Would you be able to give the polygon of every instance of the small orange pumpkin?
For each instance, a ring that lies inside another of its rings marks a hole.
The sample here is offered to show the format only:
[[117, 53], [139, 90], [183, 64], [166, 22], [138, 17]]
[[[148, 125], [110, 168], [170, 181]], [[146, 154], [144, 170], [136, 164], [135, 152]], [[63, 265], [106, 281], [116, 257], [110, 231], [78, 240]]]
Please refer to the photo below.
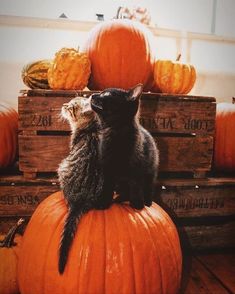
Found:
[[214, 168], [217, 170], [230, 172], [235, 171], [235, 104], [229, 103], [218, 103], [216, 111], [216, 132], [214, 148]]
[[36, 209], [25, 231], [19, 262], [18, 273], [21, 294], [36, 294], [67, 293], [79, 294], [90, 293], [95, 294], [146, 293], [150, 294], [177, 293], [180, 285], [182, 260], [179, 240], [176, 228], [167, 213], [156, 204], [138, 211], [125, 204], [114, 204], [107, 210], [92, 210], [85, 214], [81, 220], [70, 251], [64, 274], [60, 275], [58, 271], [58, 251], [61, 233], [67, 212], [67, 207], [61, 192], [57, 192], [45, 199]]
[[56, 53], [51, 65], [48, 70], [48, 82], [51, 89], [60, 89], [69, 90], [71, 89], [80, 90], [84, 89], [87, 85], [91, 70], [91, 66], [90, 61], [87, 54], [79, 52], [73, 48], [63, 48]]
[[92, 90], [104, 90], [105, 88], [114, 87], [128, 89], [139, 83], [143, 84], [145, 90], [149, 90], [153, 83], [153, 67], [154, 63], [153, 44], [153, 37], [151, 32], [147, 27], [140, 23], [135, 21], [125, 19], [114, 19], [116, 20], [106, 21], [97, 25], [92, 29], [84, 46], [83, 51], [87, 53], [91, 61], [92, 69], [91, 75], [88, 86]]
[[0, 294], [18, 294], [19, 292], [17, 278], [17, 266], [18, 262], [19, 250], [22, 239], [23, 238], [19, 235], [16, 236], [16, 234], [21, 225], [23, 224], [24, 220], [20, 219], [15, 226], [11, 228], [6, 236], [5, 235], [2, 241], [3, 236], [0, 236], [0, 250]]
[[18, 113], [10, 106], [5, 103], [1, 102], [0, 103], [0, 169], [8, 166], [12, 164], [14, 161], [16, 157], [18, 146]]
[[154, 67], [154, 75], [155, 87], [159, 88], [161, 93], [178, 94], [186, 94], [190, 92], [194, 85], [196, 80], [196, 71], [194, 66], [189, 64], [184, 64], [179, 61], [181, 55], [179, 54], [175, 62], [168, 60], [156, 60]]

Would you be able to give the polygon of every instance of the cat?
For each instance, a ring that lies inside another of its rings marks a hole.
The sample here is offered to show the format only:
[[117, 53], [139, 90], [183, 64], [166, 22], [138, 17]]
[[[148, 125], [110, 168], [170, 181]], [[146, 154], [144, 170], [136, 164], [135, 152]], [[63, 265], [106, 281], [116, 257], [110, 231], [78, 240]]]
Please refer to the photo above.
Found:
[[[98, 152], [97, 148], [98, 144], [97, 129], [97, 125], [94, 113], [90, 107], [90, 102], [88, 98], [77, 97], [71, 100], [70, 102], [63, 105], [61, 113], [63, 118], [69, 122], [72, 132], [70, 144], [70, 150], [69, 155], [59, 164], [58, 173], [59, 182], [68, 206], [68, 212], [61, 237], [59, 252], [59, 262], [58, 267], [60, 275], [64, 272], [70, 247], [72, 243], [79, 221], [85, 213], [94, 208], [103, 209], [98, 200], [102, 191], [103, 183], [102, 173], [99, 167], [98, 160]], [[110, 203], [106, 204], [106, 208], [112, 203], [110, 198]]]
[[110, 88], [105, 90], [100, 93], [96, 93], [91, 96], [91, 108], [96, 114], [96, 118], [98, 126], [98, 134], [99, 138], [98, 149], [103, 176], [102, 204], [105, 206], [109, 204], [113, 196], [113, 191], [116, 191], [119, 196], [116, 198], [116, 202], [129, 201], [131, 206], [136, 209], [141, 209], [145, 206], [151, 206], [157, 180], [159, 161], [159, 152], [156, 144], [151, 134], [140, 125], [138, 116], [139, 102], [142, 94], [143, 88], [142, 84], [139, 84], [129, 90], [125, 90], [117, 88]]

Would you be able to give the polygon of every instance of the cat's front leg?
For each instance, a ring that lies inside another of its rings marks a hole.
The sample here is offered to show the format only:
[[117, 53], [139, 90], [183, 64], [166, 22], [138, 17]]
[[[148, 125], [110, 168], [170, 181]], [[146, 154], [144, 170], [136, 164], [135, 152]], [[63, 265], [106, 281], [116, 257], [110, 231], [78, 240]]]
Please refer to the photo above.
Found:
[[142, 209], [144, 206], [144, 191], [143, 186], [144, 188], [143, 182], [140, 180], [130, 181], [130, 206], [136, 209]]
[[144, 204], [149, 207], [152, 205], [152, 202], [155, 195], [155, 182], [153, 178], [153, 177], [150, 176], [146, 178], [144, 182]]
[[152, 197], [153, 193], [151, 192], [146, 192], [144, 196], [144, 205], [149, 207], [153, 204], [152, 203], [153, 195]]
[[95, 204], [95, 209], [101, 210], [109, 208], [111, 206], [113, 198], [114, 187], [112, 183], [112, 181], [105, 181], [103, 185], [103, 187], [99, 196], [100, 197], [97, 197]]
[[127, 201], [131, 200], [130, 199], [130, 186], [127, 180], [122, 180], [120, 181], [119, 181], [116, 187], [116, 191], [115, 191], [117, 194], [118, 195], [114, 200], [115, 203], [119, 203]]

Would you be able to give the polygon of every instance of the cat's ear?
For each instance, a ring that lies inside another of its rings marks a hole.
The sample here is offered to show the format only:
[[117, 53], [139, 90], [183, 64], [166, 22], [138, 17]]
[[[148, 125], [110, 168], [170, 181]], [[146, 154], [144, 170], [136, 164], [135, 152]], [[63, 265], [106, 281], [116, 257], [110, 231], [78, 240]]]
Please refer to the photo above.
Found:
[[128, 93], [128, 97], [127, 100], [130, 101], [134, 101], [140, 98], [143, 91], [143, 85], [141, 84], [137, 84], [134, 88], [130, 89]]

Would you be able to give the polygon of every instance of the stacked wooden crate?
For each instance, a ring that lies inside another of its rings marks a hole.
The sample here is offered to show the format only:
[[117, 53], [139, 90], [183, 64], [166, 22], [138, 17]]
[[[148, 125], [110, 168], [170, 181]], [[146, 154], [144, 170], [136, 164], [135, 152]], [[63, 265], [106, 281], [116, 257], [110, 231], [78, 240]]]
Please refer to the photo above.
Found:
[[[211, 166], [213, 151], [213, 142], [215, 118], [215, 99], [211, 97], [177, 96], [171, 95], [144, 93], [142, 97], [140, 111], [140, 119], [143, 126], [151, 132], [156, 139], [160, 152], [160, 171], [165, 172], [191, 172], [196, 176], [203, 175], [210, 170]], [[25, 177], [35, 178], [38, 172], [55, 172], [61, 159], [68, 153], [69, 139], [69, 125], [60, 119], [60, 112], [62, 104], [70, 100], [77, 95], [82, 95], [89, 96], [92, 92], [28, 90], [25, 95], [19, 96], [19, 115], [20, 119], [19, 126], [20, 131], [19, 140], [19, 147], [20, 157], [19, 161], [20, 169], [24, 174]]]
[[[142, 125], [152, 133], [160, 150], [160, 173], [158, 187], [155, 200], [161, 204], [171, 216], [177, 225], [181, 234], [182, 244], [192, 248], [202, 249], [212, 247], [217, 248], [235, 246], [235, 238], [232, 233], [235, 228], [235, 178], [207, 178], [212, 166], [216, 103], [214, 97], [203, 97], [184, 95], [172, 95], [149, 93], [144, 93], [141, 100], [140, 117]], [[88, 96], [93, 92], [85, 91], [78, 92], [72, 91], [27, 90], [19, 98], [19, 168], [23, 175], [15, 176], [1, 177], [0, 182], [1, 190], [0, 194], [1, 230], [5, 230], [14, 219], [24, 215], [28, 219], [39, 203], [52, 192], [59, 190], [59, 186], [56, 173], [59, 162], [69, 153], [69, 146], [70, 130], [69, 125], [60, 118], [60, 112], [62, 104], [69, 101], [78, 95], [83, 96]]]

